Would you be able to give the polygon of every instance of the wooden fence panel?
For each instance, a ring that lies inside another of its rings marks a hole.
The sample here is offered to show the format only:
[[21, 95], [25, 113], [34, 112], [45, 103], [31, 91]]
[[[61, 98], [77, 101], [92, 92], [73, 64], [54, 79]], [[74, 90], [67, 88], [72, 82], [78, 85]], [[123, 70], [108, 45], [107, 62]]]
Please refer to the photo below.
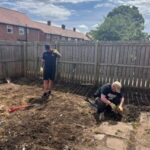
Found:
[[[103, 84], [107, 82], [112, 82], [116, 80], [121, 81], [123, 85], [127, 87], [150, 88], [150, 43], [146, 42], [62, 42], [58, 43], [49, 43], [52, 48], [57, 48], [63, 56], [58, 60], [57, 67], [57, 79], [67, 82], [85, 84]], [[2, 78], [22, 76], [33, 77], [41, 77], [42, 73], [40, 72], [41, 62], [42, 55], [44, 51], [44, 47], [45, 43], [39, 42], [28, 43], [22, 42], [5, 42], [0, 41], [0, 79]]]
[[[83, 83], [86, 84], [90, 82], [91, 83], [94, 78], [93, 76], [94, 64], [94, 59], [93, 54], [95, 51], [94, 46], [96, 45], [89, 43], [91, 44], [83, 43], [74, 43], [70, 44], [66, 43], [59, 43], [59, 49], [62, 54], [63, 57], [61, 58], [60, 59], [58, 63], [59, 63], [59, 69], [64, 71], [60, 74], [64, 77], [63, 78], [63, 80], [67, 80], [68, 82], [68, 78], [70, 78], [69, 82], [75, 82], [83, 84]], [[63, 73], [66, 74], [63, 76]], [[91, 66], [92, 64], [92, 68]]]
[[18, 42], [17, 43], [9, 42], [0, 41], [0, 79], [13, 77], [22, 76], [23, 76], [23, 67], [22, 69], [23, 65], [23, 55], [22, 55], [23, 53], [22, 44]]

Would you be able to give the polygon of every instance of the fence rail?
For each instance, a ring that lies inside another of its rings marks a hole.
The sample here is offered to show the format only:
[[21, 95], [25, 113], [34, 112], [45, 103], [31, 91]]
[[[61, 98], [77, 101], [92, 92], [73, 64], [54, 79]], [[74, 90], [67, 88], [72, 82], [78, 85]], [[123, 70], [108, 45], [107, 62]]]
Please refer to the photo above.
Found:
[[[57, 66], [57, 78], [66, 82], [74, 83], [87, 84], [102, 84], [108, 82], [112, 82], [116, 80], [121, 81], [124, 86], [129, 87], [146, 88], [150, 88], [150, 42], [77, 42], [62, 42], [60, 43], [50, 43], [51, 46], [57, 48], [61, 52], [62, 56], [58, 61]], [[0, 78], [12, 77], [21, 76], [33, 77], [37, 77], [41, 76], [40, 70], [41, 64], [41, 58], [43, 51], [45, 43], [33, 42], [35, 43], [13, 42], [14, 43], [1, 41], [0, 44]]]

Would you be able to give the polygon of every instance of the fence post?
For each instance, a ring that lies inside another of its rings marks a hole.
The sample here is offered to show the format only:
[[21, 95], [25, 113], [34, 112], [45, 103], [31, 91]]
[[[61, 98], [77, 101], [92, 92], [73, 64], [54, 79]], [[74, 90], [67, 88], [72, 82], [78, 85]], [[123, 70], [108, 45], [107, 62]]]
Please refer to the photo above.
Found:
[[20, 60], [22, 64], [21, 73], [21, 74], [24, 78], [25, 69], [25, 65], [24, 61], [25, 57], [24, 56], [24, 43], [23, 42], [20, 43], [21, 45], [20, 44], [21, 48], [21, 56]]
[[96, 86], [98, 79], [98, 69], [97, 71], [98, 65], [98, 42], [95, 42], [95, 54], [94, 58], [95, 56], [94, 69], [94, 83]]
[[35, 59], [35, 77], [38, 78], [39, 68], [39, 60], [38, 51], [38, 47], [39, 43], [37, 42], [35, 42], [34, 45]]
[[[55, 77], [56, 75], [56, 80], [58, 81], [60, 76], [59, 67], [60, 69], [59, 64], [59, 59], [56, 59], [56, 72]], [[59, 44], [60, 46], [59, 42], [55, 42], [55, 47], [60, 53], [59, 47], [60, 49]]]
[[26, 77], [27, 73], [27, 43], [26, 42], [22, 42], [22, 52], [23, 66], [23, 76]]

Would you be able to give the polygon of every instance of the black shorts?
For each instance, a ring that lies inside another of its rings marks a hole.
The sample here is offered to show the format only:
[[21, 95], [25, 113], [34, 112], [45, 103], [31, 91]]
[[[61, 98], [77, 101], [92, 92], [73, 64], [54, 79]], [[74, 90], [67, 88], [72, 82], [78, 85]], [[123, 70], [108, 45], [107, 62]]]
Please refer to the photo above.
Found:
[[50, 69], [52, 70], [48, 69], [50, 70], [46, 69], [44, 69], [43, 76], [43, 80], [50, 80], [54, 81], [55, 77], [55, 69]]

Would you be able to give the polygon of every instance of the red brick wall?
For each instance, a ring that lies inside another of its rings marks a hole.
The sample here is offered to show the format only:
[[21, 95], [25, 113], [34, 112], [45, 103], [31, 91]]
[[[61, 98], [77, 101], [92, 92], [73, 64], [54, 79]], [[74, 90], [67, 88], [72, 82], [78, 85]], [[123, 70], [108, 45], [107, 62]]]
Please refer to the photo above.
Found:
[[[26, 33], [23, 35], [19, 35], [19, 27], [17, 26], [13, 26], [13, 33], [7, 33], [7, 25], [5, 24], [0, 24], [0, 40], [16, 41], [25, 41], [26, 39]], [[29, 32], [27, 35], [27, 40], [30, 41], [39, 41], [40, 39], [40, 32], [41, 32], [40, 30], [32, 29], [30, 27]]]
[[39, 35], [40, 33], [40, 41], [46, 41], [46, 34], [44, 32], [40, 31]]

